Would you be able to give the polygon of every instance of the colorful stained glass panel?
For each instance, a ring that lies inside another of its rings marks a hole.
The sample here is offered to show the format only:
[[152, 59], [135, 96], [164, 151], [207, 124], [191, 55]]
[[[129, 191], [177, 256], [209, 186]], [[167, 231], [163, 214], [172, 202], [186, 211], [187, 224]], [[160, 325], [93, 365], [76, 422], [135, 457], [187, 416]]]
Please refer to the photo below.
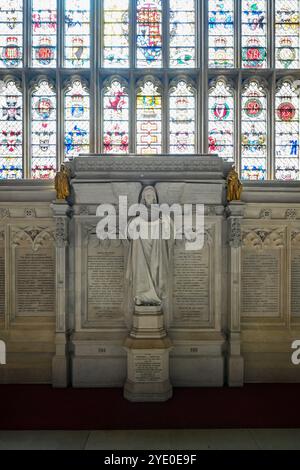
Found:
[[128, 94], [124, 86], [117, 80], [114, 80], [105, 88], [103, 101], [104, 103], [104, 125], [103, 148], [105, 153], [126, 154], [129, 150], [129, 119], [128, 98]]
[[86, 68], [90, 66], [90, 0], [65, 0], [65, 35], [64, 39], [65, 49], [65, 66], [72, 68]]
[[300, 134], [299, 105], [300, 100], [299, 95], [295, 89], [292, 82], [287, 80], [282, 82], [277, 91], [276, 96], [276, 163], [276, 179], [285, 180], [299, 180], [299, 156]]
[[209, 92], [209, 140], [208, 145], [209, 153], [216, 154], [229, 161], [234, 161], [234, 132], [235, 116], [234, 96], [233, 91], [224, 80], [219, 79], [214, 83]]
[[242, 0], [242, 66], [245, 68], [253, 68], [257, 69], [266, 68], [268, 63], [267, 44], [267, 0]]
[[0, 0], [0, 67], [13, 68], [20, 67], [22, 66], [23, 44], [23, 0]]
[[208, 26], [209, 42], [208, 63], [210, 68], [233, 68], [235, 63], [234, 56], [234, 0], [225, 0], [221, 1], [217, 0], [209, 0], [208, 3], [209, 11]]
[[276, 6], [276, 68], [293, 69], [300, 67], [300, 0], [276, 0], [275, 4]]
[[143, 68], [156, 67], [162, 67], [162, 0], [154, 0], [150, 1], [146, 0], [137, 0], [137, 13], [136, 11], [137, 19], [137, 67]]
[[54, 178], [57, 167], [56, 163], [57, 159], [56, 154], [56, 94], [53, 88], [47, 80], [42, 80], [34, 90], [32, 94], [31, 109], [31, 153], [32, 161], [31, 174], [33, 179], [45, 179]]
[[170, 154], [195, 154], [195, 93], [191, 86], [185, 81], [179, 81], [176, 86], [171, 88], [170, 93]]
[[160, 154], [162, 150], [162, 128], [161, 124], [162, 114], [162, 98], [157, 86], [152, 81], [148, 80], [140, 87], [137, 97], [137, 154]]
[[90, 148], [89, 144], [90, 136], [90, 98], [88, 92], [80, 80], [76, 80], [69, 87], [65, 95], [65, 155], [66, 159], [72, 158], [82, 153], [89, 153]]
[[41, 68], [42, 67], [47, 68], [56, 67], [57, 47], [57, 4], [56, 0], [46, 0], [44, 3], [39, 0], [32, 0], [32, 63], [33, 67]]
[[118, 68], [125, 67], [129, 67], [129, 4], [128, 0], [104, 0], [104, 55], [103, 59], [104, 63], [104, 67], [113, 67]]
[[247, 83], [242, 96], [242, 134], [241, 138], [242, 142], [242, 178], [252, 180], [264, 180], [267, 176], [267, 135], [268, 131], [267, 118], [267, 98], [265, 89], [261, 86], [259, 82], [253, 80]]
[[18, 88], [14, 80], [9, 80], [7, 83], [0, 82], [0, 179], [17, 179], [22, 178], [23, 168], [23, 124], [22, 120], [23, 114], [22, 103], [22, 94]]
[[195, 67], [195, 38], [196, 40], [195, 31], [195, 0], [170, 0], [170, 59], [169, 57], [170, 67], [181, 67], [179, 68]]

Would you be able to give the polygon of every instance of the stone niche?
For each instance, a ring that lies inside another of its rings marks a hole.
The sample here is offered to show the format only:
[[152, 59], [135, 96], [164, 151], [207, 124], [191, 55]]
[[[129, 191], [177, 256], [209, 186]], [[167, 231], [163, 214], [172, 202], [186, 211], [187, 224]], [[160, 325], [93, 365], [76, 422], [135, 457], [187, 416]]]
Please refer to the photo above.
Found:
[[109, 203], [118, 208], [119, 196], [127, 196], [129, 205], [137, 203], [142, 187], [150, 184], [156, 187], [160, 204], [206, 204], [205, 244], [202, 250], [187, 252], [184, 241], [178, 241], [173, 245], [168, 283], [168, 299], [164, 306], [164, 323], [172, 343], [170, 358], [170, 376], [173, 386], [222, 386], [224, 382], [224, 348], [225, 340], [222, 330], [222, 315], [226, 307], [225, 264], [225, 233], [224, 228], [225, 178], [230, 165], [224, 164], [220, 158], [196, 157], [124, 158], [77, 158], [69, 165], [73, 175], [72, 182], [74, 204], [71, 228], [73, 235], [69, 254], [75, 258], [74, 277], [69, 284], [74, 285], [75, 299], [74, 305], [76, 318], [72, 340], [73, 347], [72, 366], [72, 386], [123, 386], [126, 379], [127, 360], [124, 342], [132, 325], [133, 309], [125, 277], [128, 246], [126, 240], [100, 241], [96, 235], [97, 216], [96, 211], [98, 205]]

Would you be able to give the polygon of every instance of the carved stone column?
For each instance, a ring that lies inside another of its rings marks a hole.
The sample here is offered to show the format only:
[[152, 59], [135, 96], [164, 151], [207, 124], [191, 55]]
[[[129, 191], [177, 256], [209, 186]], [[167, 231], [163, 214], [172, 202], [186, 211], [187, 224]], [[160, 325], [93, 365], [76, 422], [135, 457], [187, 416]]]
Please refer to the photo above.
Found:
[[69, 244], [68, 233], [68, 214], [70, 209], [67, 203], [61, 202], [55, 202], [52, 206], [56, 228], [55, 234], [56, 244], [56, 341], [56, 351], [52, 365], [52, 381], [53, 387], [62, 388], [67, 387], [69, 383], [69, 353], [68, 330], [68, 248]]
[[228, 226], [229, 248], [228, 291], [229, 295], [228, 298], [229, 302], [228, 317], [228, 341], [227, 364], [227, 381], [229, 386], [234, 387], [242, 387], [244, 384], [244, 360], [241, 354], [241, 290], [242, 248], [242, 236], [241, 221], [244, 215], [244, 204], [240, 202], [232, 202], [228, 208]]

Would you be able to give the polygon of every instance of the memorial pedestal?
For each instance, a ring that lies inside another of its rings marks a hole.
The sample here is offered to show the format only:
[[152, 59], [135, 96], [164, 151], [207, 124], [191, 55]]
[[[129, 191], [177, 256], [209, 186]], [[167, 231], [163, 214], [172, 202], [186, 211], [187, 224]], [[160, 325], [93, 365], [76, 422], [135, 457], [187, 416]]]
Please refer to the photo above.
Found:
[[161, 307], [150, 307], [144, 306], [135, 308], [132, 331], [126, 340], [124, 345], [127, 352], [127, 379], [124, 388], [124, 397], [130, 401], [135, 402], [162, 402], [166, 401], [172, 397], [172, 387], [169, 376], [169, 353], [172, 348], [171, 340], [168, 337], [164, 328], [163, 315]]

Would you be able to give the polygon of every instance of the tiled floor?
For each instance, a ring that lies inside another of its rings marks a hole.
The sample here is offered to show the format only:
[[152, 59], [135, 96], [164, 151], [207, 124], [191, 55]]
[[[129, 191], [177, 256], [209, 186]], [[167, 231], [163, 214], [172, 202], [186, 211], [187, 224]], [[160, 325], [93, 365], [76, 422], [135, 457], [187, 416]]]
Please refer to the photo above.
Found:
[[205, 450], [270, 450], [300, 450], [300, 429], [294, 430], [242, 430], [196, 430], [134, 431], [35, 431], [0, 431], [0, 450], [32, 449], [39, 450], [55, 449], [78, 450]]

